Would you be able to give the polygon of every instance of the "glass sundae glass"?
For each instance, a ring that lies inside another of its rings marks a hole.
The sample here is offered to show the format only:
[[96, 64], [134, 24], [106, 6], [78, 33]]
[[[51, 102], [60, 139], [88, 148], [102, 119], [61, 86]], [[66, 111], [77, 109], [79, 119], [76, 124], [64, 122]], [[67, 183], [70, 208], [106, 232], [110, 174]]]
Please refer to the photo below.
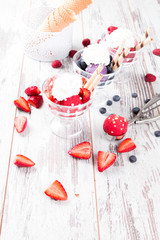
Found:
[[[64, 138], [68, 138], [76, 136], [82, 133], [83, 127], [83, 119], [85, 115], [91, 106], [92, 104], [93, 98], [93, 94], [91, 94], [91, 96], [90, 100], [85, 103], [73, 106], [65, 106], [58, 103], [52, 101], [47, 97], [46, 92], [46, 91], [50, 90], [50, 87], [48, 83], [49, 79], [45, 80], [42, 86], [43, 96], [46, 103], [50, 110], [53, 115], [53, 119], [51, 121], [51, 129], [54, 134], [60, 137]], [[76, 74], [76, 77], [82, 78], [81, 77]], [[73, 74], [71, 74], [71, 77], [73, 77]], [[58, 77], [58, 76], [59, 75], [55, 76]]]

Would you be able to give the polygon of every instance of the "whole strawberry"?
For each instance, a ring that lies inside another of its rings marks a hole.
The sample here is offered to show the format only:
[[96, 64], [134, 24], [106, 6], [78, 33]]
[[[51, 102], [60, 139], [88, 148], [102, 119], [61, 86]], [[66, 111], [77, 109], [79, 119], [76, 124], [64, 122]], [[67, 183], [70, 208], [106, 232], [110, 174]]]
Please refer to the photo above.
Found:
[[124, 117], [114, 114], [112, 115], [111, 115], [105, 119], [103, 126], [104, 131], [110, 135], [113, 136], [120, 136], [126, 133], [127, 132], [128, 122]]

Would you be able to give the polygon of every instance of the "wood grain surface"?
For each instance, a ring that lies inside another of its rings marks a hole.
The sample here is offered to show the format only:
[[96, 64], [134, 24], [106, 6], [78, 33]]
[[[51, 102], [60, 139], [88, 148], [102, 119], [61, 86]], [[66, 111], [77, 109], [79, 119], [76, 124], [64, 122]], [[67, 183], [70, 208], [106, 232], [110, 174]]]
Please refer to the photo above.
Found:
[[[21, 15], [24, 10], [39, 6], [52, 6], [59, 5], [62, 1], [45, 0], [17, 1], [6, 0], [5, 2], [0, 2], [0, 114], [0, 151], [1, 155], [0, 180], [0, 240], [45, 240], [156, 240], [160, 239], [160, 138], [154, 137], [154, 131], [160, 129], [160, 121], [147, 124], [130, 126], [125, 137], [131, 137], [138, 147], [131, 153], [117, 154], [118, 140], [109, 141], [103, 131], [103, 122], [107, 115], [99, 114], [99, 107], [106, 107], [105, 103], [91, 109], [82, 120], [83, 124], [83, 134], [72, 139], [63, 139], [51, 134], [50, 123], [52, 116], [45, 104], [39, 109], [31, 108], [31, 115], [17, 110], [12, 102], [20, 95], [25, 97], [24, 91], [28, 86], [35, 85], [41, 88], [44, 80], [58, 72], [73, 71], [72, 59], [67, 58], [63, 60], [63, 68], [59, 70], [52, 69], [49, 63], [39, 62], [26, 57], [23, 53], [21, 45], [21, 37], [22, 31], [20, 23]], [[152, 49], [160, 47], [160, 2], [155, 0], [148, 0], [144, 1], [138, 0], [114, 0], [110, 1], [102, 0], [96, 0], [78, 16], [78, 20], [74, 23], [73, 40], [73, 49], [78, 50], [82, 48], [82, 40], [87, 37], [93, 42], [97, 41], [108, 26], [113, 25], [126, 27], [140, 35], [146, 30], [147, 26], [151, 27], [154, 40], [144, 51], [138, 62], [128, 68], [123, 68], [113, 83], [107, 86], [105, 93], [106, 100], [111, 99], [113, 95], [118, 94], [122, 97], [120, 101], [107, 108], [108, 113], [117, 113], [129, 119], [132, 117], [132, 108], [136, 106], [143, 107], [145, 99], [150, 98], [160, 91], [160, 58], [152, 54]], [[45, 189], [56, 179], [61, 181], [69, 196], [68, 201], [62, 202], [49, 199], [44, 193]], [[82, 160], [73, 158], [67, 154], [71, 147], [83, 141], [89, 141], [92, 145], [92, 157], [88, 160]], [[97, 154], [99, 150], [115, 152], [117, 155], [117, 159], [113, 166], [102, 173], [97, 171]], [[32, 159], [37, 164], [32, 168], [17, 168], [13, 163], [16, 154], [22, 154]], [[19, 135], [14, 128], [14, 118], [20, 115], [27, 115], [28, 123], [26, 130]], [[143, 78], [147, 72], [154, 73], [158, 77], [155, 83], [146, 83]], [[129, 162], [128, 157], [134, 153], [137, 157], [137, 162], [133, 164]], [[130, 96], [135, 91], [139, 96], [134, 99]]]

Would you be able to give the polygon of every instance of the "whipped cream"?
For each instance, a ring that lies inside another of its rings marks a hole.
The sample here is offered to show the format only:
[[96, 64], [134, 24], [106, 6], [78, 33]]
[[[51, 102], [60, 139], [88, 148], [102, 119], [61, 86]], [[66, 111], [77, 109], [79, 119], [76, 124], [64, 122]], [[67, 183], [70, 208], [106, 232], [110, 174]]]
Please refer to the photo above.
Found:
[[62, 75], [57, 77], [54, 81], [54, 83], [52, 91], [53, 96], [59, 101], [63, 100], [74, 95], [75, 95], [79, 94], [80, 89], [82, 86], [82, 81], [80, 76], [77, 76], [73, 74], [65, 73]]
[[98, 45], [97, 43], [89, 45], [88, 47], [84, 48], [82, 55], [83, 60], [85, 61], [88, 66], [90, 63], [97, 64], [103, 64], [108, 65], [110, 62], [110, 55], [107, 49], [109, 47], [107, 46], [105, 41], [100, 41], [100, 42]]
[[133, 33], [129, 30], [125, 28], [119, 27], [117, 28], [119, 29], [114, 30], [111, 34], [107, 34], [105, 37], [105, 40], [108, 46], [114, 48], [116, 48], [120, 46], [122, 42], [122, 41], [126, 40], [125, 45], [123, 46], [128, 47], [130, 48], [135, 46], [136, 44], [136, 39]]

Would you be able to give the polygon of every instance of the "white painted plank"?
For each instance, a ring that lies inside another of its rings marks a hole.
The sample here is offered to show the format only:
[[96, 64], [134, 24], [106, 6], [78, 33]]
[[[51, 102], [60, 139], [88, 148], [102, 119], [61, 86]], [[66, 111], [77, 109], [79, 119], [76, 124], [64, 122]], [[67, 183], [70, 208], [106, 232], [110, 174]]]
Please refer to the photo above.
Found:
[[[98, 212], [100, 231], [100, 239], [159, 239], [160, 234], [159, 227], [159, 203], [160, 195], [158, 194], [159, 184], [159, 168], [160, 170], [159, 159], [160, 154], [159, 149], [160, 144], [158, 139], [154, 138], [154, 131], [159, 129], [158, 123], [153, 123], [149, 125], [133, 126], [129, 127], [126, 137], [132, 137], [138, 147], [131, 153], [118, 154], [117, 159], [114, 165], [103, 173], [99, 173], [97, 169], [97, 154], [99, 150], [108, 151], [117, 153], [117, 147], [120, 142], [112, 141], [108, 141], [103, 130], [103, 122], [106, 116], [100, 116], [97, 108], [97, 112], [92, 111], [93, 148], [95, 159], [95, 166]], [[149, 1], [145, 2], [145, 8], [141, 7], [144, 3], [139, 4], [139, 1], [113, 1], [105, 7], [104, 1], [95, 1], [95, 6], [90, 6], [90, 13], [83, 13], [83, 19], [85, 24], [84, 30], [84, 34], [89, 36], [96, 41], [97, 37], [95, 33], [101, 34], [101, 28], [105, 29], [110, 25], [114, 25], [128, 27], [132, 30], [139, 32], [139, 33], [146, 29], [147, 16], [145, 9], [149, 12]], [[145, 52], [145, 60], [141, 61], [132, 69], [130, 69], [130, 80], [128, 83], [114, 84], [106, 89], [106, 99], [110, 98], [116, 93], [120, 93], [121, 99], [120, 103], [114, 103], [112, 110], [114, 113], [118, 113], [128, 118], [132, 117], [131, 110], [134, 106], [142, 106], [145, 99], [151, 97], [153, 93], [153, 88], [158, 93], [159, 85], [158, 81], [152, 84], [148, 84], [144, 82], [144, 76], [147, 71], [147, 67], [151, 71], [158, 69], [158, 61], [156, 64], [156, 58], [151, 55], [152, 46]], [[131, 164], [127, 158], [132, 154], [136, 154], [138, 160], [136, 164]], [[138, 99], [131, 99], [131, 92], [138, 92]], [[152, 23], [156, 29], [157, 24], [157, 18], [152, 15]], [[159, 9], [159, 5], [155, 3], [153, 8]], [[126, 74], [120, 76], [123, 83]], [[134, 15], [131, 15], [128, 4], [129, 4]], [[159, 11], [156, 10], [157, 17]]]
[[0, 219], [2, 216], [3, 205], [6, 183], [8, 166], [10, 158], [10, 151], [12, 140], [13, 125], [14, 121], [15, 113], [15, 107], [12, 101], [17, 98], [18, 90], [20, 80], [21, 70], [23, 61], [23, 54], [20, 49], [19, 39], [20, 37], [18, 29], [18, 19], [19, 13], [25, 9], [28, 5], [28, 1], [23, 1], [23, 5], [21, 1], [17, 1], [17, 4], [13, 3], [14, 2], [8, 0], [2, 3], [0, 9], [0, 56], [1, 54], [0, 63], [0, 117], [1, 115], [0, 124], [0, 146], [1, 160], [0, 175], [1, 179], [0, 188]]

